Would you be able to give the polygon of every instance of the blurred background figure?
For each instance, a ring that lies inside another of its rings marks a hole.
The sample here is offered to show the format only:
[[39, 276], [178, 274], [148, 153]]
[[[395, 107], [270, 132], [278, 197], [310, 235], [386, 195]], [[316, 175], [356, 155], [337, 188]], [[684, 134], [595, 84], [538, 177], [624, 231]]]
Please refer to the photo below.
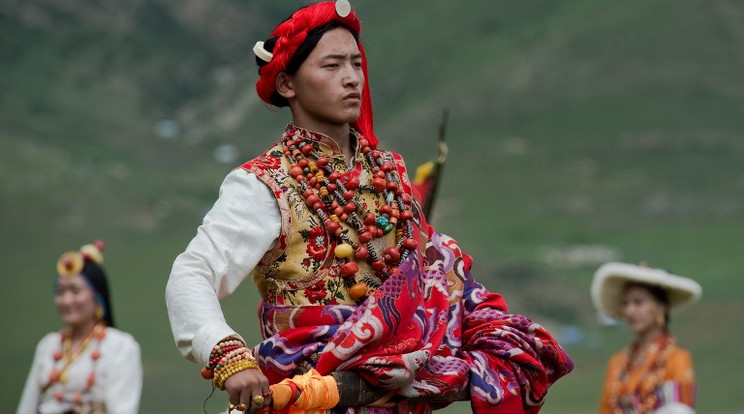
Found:
[[599, 407], [599, 414], [646, 413], [691, 413], [695, 402], [696, 390], [692, 359], [689, 352], [676, 346], [676, 340], [669, 331], [670, 312], [697, 301], [702, 293], [701, 285], [691, 279], [671, 274], [664, 270], [621, 263], [606, 263], [596, 271], [591, 290], [592, 300], [600, 313], [625, 322], [635, 337], [630, 346], [612, 356], [608, 364]]
[[16, 414], [83, 414], [117, 413], [129, 414], [138, 412], [142, 383], [142, 370], [139, 345], [131, 335], [114, 328], [114, 324], [107, 278], [101, 265], [103, 261], [103, 242], [98, 241], [81, 247], [79, 251], [70, 251], [63, 254], [57, 262], [57, 271], [54, 284], [54, 302], [63, 324], [61, 331], [47, 334], [37, 345], [31, 369]]

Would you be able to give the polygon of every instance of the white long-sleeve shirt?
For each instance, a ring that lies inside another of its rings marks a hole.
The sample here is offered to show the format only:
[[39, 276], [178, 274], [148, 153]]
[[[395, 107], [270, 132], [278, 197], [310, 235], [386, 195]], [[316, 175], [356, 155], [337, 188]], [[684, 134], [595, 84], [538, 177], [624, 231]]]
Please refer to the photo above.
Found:
[[232, 293], [249, 275], [262, 257], [278, 240], [281, 230], [281, 216], [277, 202], [270, 189], [253, 174], [239, 168], [227, 175], [220, 189], [219, 197], [210, 211], [206, 215], [186, 250], [175, 259], [166, 288], [166, 303], [174, 339], [180, 352], [189, 359], [203, 365], [207, 364], [210, 351], [222, 339], [229, 336], [241, 337], [226, 322], [218, 301]]
[[[91, 401], [105, 402], [108, 414], [138, 414], [142, 385], [142, 369], [139, 345], [130, 334], [111, 328], [107, 328], [105, 337], [100, 344], [100, 358], [95, 361], [90, 356], [96, 348], [93, 343], [70, 365], [67, 371], [67, 381], [63, 384], [57, 383], [42, 392], [42, 387], [46, 385], [54, 368], [59, 366], [59, 362], [54, 360], [54, 353], [61, 350], [61, 336], [58, 332], [46, 334], [38, 344], [31, 367], [16, 414], [57, 414], [73, 410], [74, 404], [69, 400], [75, 392], [81, 392], [84, 402]], [[88, 377], [94, 369], [96, 374], [94, 385], [89, 392], [82, 392], [86, 388]], [[66, 398], [59, 402], [53, 395], [61, 391]]]

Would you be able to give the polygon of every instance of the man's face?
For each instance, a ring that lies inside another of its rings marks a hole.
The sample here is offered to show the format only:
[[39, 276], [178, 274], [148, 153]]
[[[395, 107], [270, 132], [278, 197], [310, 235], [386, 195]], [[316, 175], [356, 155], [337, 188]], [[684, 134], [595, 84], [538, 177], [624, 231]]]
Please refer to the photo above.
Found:
[[362, 58], [356, 41], [350, 32], [343, 28], [335, 28], [325, 33], [309, 56], [302, 64], [296, 74], [288, 76], [293, 96], [288, 97], [295, 122], [301, 126], [321, 131], [325, 130], [324, 126], [336, 126], [356, 121], [360, 114], [364, 81], [362, 66]]

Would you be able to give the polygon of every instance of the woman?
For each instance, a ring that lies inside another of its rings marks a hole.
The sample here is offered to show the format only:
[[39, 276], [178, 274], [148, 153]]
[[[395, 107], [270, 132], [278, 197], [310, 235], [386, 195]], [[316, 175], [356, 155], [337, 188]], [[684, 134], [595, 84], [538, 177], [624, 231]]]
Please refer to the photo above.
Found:
[[107, 280], [101, 265], [103, 261], [103, 242], [82, 246], [80, 250], [66, 252], [58, 259], [54, 301], [64, 326], [60, 332], [49, 333], [38, 343], [30, 372], [16, 414], [81, 414], [85, 413], [94, 414], [106, 413], [137, 414], [142, 384], [142, 372], [139, 346], [132, 336], [114, 328], [114, 324]]
[[[174, 262], [165, 295], [175, 341], [183, 355], [202, 364], [202, 375], [227, 392], [229, 407], [253, 413], [272, 404], [271, 384], [316, 370], [324, 376], [337, 371], [354, 371], [374, 387], [390, 391], [380, 412], [410, 409], [424, 414], [432, 409], [427, 403], [409, 403], [408, 399], [448, 396], [468, 388], [476, 412], [534, 413], [540, 409], [549, 385], [572, 369], [571, 360], [543, 328], [523, 316], [509, 314], [501, 296], [487, 291], [469, 275], [471, 260], [452, 239], [428, 227], [412, 191], [401, 156], [377, 148], [367, 78], [367, 63], [359, 36], [360, 22], [346, 0], [317, 3], [298, 10], [274, 30], [270, 38], [253, 47], [260, 67], [257, 93], [264, 102], [291, 110], [292, 119], [277, 145], [230, 173], [223, 184], [218, 199], [187, 248]], [[250, 351], [239, 334], [226, 323], [218, 300], [232, 293], [251, 273], [262, 298], [259, 310], [264, 340]], [[349, 412], [364, 411], [363, 407], [351, 407]]]
[[676, 346], [676, 340], [669, 331], [670, 311], [677, 310], [698, 300], [702, 291], [700, 285], [691, 279], [674, 275], [660, 269], [620, 263], [607, 263], [597, 270], [592, 286], [592, 298], [599, 311], [607, 316], [624, 320], [635, 337], [634, 342], [627, 348], [611, 357], [608, 365], [599, 410], [600, 414], [648, 413], [664, 407], [667, 411], [680, 403], [692, 408], [695, 402], [696, 390], [692, 360], [689, 352]]

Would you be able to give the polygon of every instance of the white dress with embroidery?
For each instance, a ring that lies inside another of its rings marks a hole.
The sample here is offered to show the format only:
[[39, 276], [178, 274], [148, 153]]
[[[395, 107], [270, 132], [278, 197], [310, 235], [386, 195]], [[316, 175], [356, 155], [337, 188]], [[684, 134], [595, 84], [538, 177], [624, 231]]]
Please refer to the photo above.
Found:
[[[83, 402], [96, 401], [105, 403], [108, 414], [136, 414], [138, 411], [142, 386], [142, 369], [139, 345], [131, 335], [114, 328], [107, 328], [105, 337], [100, 344], [100, 358], [94, 361], [91, 355], [97, 347], [95, 338], [74, 362], [69, 366], [65, 383], [55, 383], [43, 390], [48, 383], [52, 372], [55, 368], [59, 369], [62, 363], [54, 360], [54, 354], [62, 349], [60, 332], [49, 333], [38, 343], [33, 361], [16, 414], [54, 414], [63, 413], [74, 409], [73, 396], [80, 392]], [[88, 378], [95, 369], [95, 382], [90, 390], [86, 391]], [[61, 402], [54, 396], [60, 392], [63, 397]]]

